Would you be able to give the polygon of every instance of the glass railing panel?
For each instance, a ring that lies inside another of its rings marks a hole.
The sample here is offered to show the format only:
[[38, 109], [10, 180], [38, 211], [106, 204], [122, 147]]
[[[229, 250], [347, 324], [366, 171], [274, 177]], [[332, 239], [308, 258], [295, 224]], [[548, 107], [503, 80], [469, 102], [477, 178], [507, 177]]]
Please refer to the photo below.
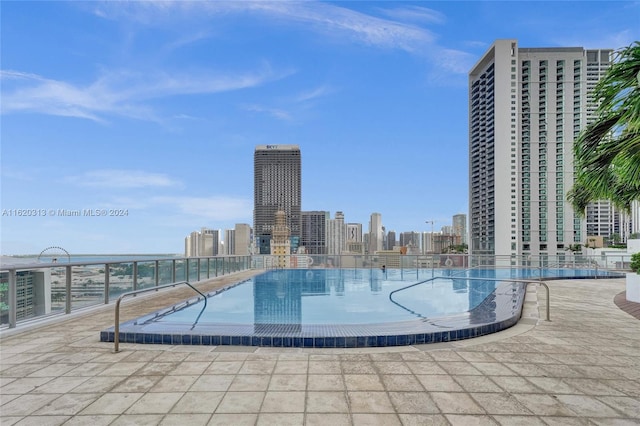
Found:
[[114, 301], [122, 294], [133, 290], [133, 263], [115, 263], [113, 264], [109, 264], [109, 301]]
[[155, 285], [155, 281], [156, 267], [155, 261], [144, 261], [142, 262], [137, 262], [137, 289], [142, 289], [156, 286]]
[[208, 279], [208, 272], [209, 268], [208, 266], [210, 262], [210, 258], [203, 258], [201, 259], [200, 260], [200, 267], [199, 271], [200, 275], [200, 280], [204, 280]]
[[175, 261], [175, 281], [177, 282], [186, 281], [187, 279], [186, 260], [184, 259], [180, 259]]
[[104, 303], [104, 290], [105, 286], [104, 279], [104, 264], [94, 265], [71, 266], [71, 310], [93, 305]]
[[173, 282], [173, 260], [159, 260], [157, 269], [158, 275], [158, 284], [160, 285], [169, 284]]
[[66, 301], [66, 267], [53, 267], [49, 268], [48, 267], [50, 283], [49, 291], [45, 290], [45, 294], [50, 293], [50, 313], [57, 313], [65, 311]]

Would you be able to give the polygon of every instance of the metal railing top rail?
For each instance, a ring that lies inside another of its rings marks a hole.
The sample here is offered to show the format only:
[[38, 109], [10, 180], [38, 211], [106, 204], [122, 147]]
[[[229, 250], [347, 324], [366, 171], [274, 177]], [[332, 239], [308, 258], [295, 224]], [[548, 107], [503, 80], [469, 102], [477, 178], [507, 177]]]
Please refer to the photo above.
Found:
[[0, 271], [5, 272], [11, 270], [25, 270], [73, 266], [110, 265], [124, 263], [140, 263], [160, 261], [177, 261], [205, 259], [220, 259], [244, 257], [247, 256], [208, 256], [206, 257], [165, 257], [144, 259], [138, 258], [108, 259], [87, 261], [69, 262], [54, 262], [46, 263], [42, 262], [26, 263], [12, 263], [0, 262]]
[[119, 343], [120, 311], [120, 305], [122, 300], [126, 297], [157, 290], [170, 287], [175, 287], [179, 285], [184, 284], [190, 287], [204, 298], [204, 304], [203, 311], [206, 307], [207, 303], [207, 297], [187, 281], [181, 281], [156, 287], [152, 287], [133, 291], [121, 294], [117, 300], [115, 306], [115, 313], [114, 336], [114, 352], [119, 352]]
[[[546, 300], [546, 321], [550, 321], [550, 291], [548, 286], [541, 278], [537, 280], [529, 279], [496, 278], [466, 277], [462, 278], [467, 280], [488, 281], [501, 281], [541, 285], [545, 287], [547, 295]], [[389, 293], [389, 298], [391, 302], [413, 314], [421, 317], [420, 315], [409, 309], [397, 302], [392, 297], [394, 293], [413, 287], [417, 285], [423, 284], [440, 279], [452, 279], [456, 277], [448, 276], [439, 276], [437, 277], [433, 277], [428, 279], [393, 291]]]

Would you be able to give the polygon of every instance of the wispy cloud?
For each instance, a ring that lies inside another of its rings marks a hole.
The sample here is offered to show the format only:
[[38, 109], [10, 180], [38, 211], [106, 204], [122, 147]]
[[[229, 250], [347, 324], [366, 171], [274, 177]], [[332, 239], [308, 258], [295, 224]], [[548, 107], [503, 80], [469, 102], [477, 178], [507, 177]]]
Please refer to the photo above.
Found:
[[290, 113], [285, 110], [276, 108], [266, 107], [258, 105], [252, 104], [254, 105], [245, 105], [243, 108], [247, 111], [253, 112], [264, 113], [270, 116], [280, 120], [291, 121], [292, 117]]
[[419, 6], [409, 6], [407, 7], [401, 7], [386, 9], [379, 9], [383, 14], [397, 20], [409, 22], [422, 23], [431, 23], [440, 24], [446, 21], [445, 16], [440, 12], [427, 8]]
[[150, 197], [150, 203], [162, 205], [171, 206], [174, 211], [212, 221], [226, 221], [250, 218], [252, 210], [252, 200], [236, 197], [214, 196], [206, 197], [172, 196]]
[[306, 102], [320, 98], [329, 95], [334, 90], [327, 86], [321, 86], [316, 88], [306, 91], [299, 93], [295, 98], [295, 102]]
[[118, 188], [124, 189], [154, 187], [172, 187], [181, 186], [181, 182], [173, 179], [165, 174], [153, 173], [137, 170], [102, 169], [87, 172], [80, 175], [66, 177], [64, 181], [78, 186], [89, 187]]
[[24, 111], [63, 116], [70, 116], [103, 122], [111, 115], [125, 116], [137, 119], [154, 121], [158, 120], [152, 109], [143, 102], [178, 95], [211, 94], [254, 87], [288, 76], [292, 71], [275, 72], [267, 63], [257, 71], [227, 74], [214, 72], [210, 70], [188, 73], [172, 73], [163, 72], [149, 73], [126, 71], [107, 72], [94, 82], [84, 86], [46, 78], [38, 75], [9, 70], [0, 71], [0, 77], [3, 81], [2, 88], [2, 113]]

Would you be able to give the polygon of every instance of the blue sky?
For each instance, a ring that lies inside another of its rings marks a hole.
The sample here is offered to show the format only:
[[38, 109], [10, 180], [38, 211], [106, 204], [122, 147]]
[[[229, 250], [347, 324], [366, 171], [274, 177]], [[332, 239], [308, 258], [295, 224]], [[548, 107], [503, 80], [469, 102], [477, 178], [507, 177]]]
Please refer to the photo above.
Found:
[[[387, 231], [431, 231], [425, 220], [435, 220], [435, 229], [451, 224], [453, 214], [467, 213], [468, 167], [467, 110], [467, 73], [496, 38], [517, 38], [521, 47], [582, 46], [588, 48], [621, 48], [640, 38], [640, 2], [566, 2], [405, 2], [401, 1], [351, 2], [50, 2], [3, 1], [1, 5], [1, 254], [38, 253], [48, 246], [60, 246], [72, 253], [182, 253], [186, 234], [202, 227], [229, 229], [237, 223], [252, 223], [254, 147], [263, 144], [299, 144], [302, 152], [302, 210], [344, 211], [346, 221], [367, 224], [371, 212], [380, 212]], [[127, 216], [51, 216], [61, 210], [126, 210]]]

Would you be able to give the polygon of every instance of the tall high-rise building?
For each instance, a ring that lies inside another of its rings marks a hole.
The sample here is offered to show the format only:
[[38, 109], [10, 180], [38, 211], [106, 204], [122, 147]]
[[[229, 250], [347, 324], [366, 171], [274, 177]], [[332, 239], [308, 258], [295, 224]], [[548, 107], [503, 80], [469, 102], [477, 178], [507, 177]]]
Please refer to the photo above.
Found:
[[562, 48], [519, 48], [517, 39], [496, 40], [469, 73], [469, 149], [470, 251], [475, 254], [496, 255], [564, 255], [566, 247], [583, 242], [586, 236], [585, 221], [575, 212], [565, 196], [573, 184], [573, 142], [598, 108], [591, 95], [594, 86], [609, 66], [612, 50], [586, 50], [580, 47]]
[[340, 255], [346, 249], [346, 240], [347, 228], [344, 219], [344, 214], [340, 211], [336, 211], [334, 219], [329, 219], [327, 225], [327, 235], [326, 239], [327, 243], [327, 254], [332, 255]]
[[384, 237], [382, 221], [380, 213], [372, 213], [370, 218], [369, 227], [368, 253], [372, 254], [383, 249], [383, 243]]
[[457, 214], [453, 216], [452, 222], [453, 230], [453, 234], [459, 237], [462, 244], [468, 244], [467, 231], [467, 214]]
[[330, 215], [329, 211], [301, 211], [302, 225], [302, 229], [300, 241], [300, 247], [304, 246], [306, 254], [327, 254], [327, 225]]
[[260, 145], [255, 148], [254, 159], [254, 233], [257, 249], [260, 254], [270, 254], [269, 246], [275, 224], [276, 212], [281, 211], [285, 213], [286, 225], [290, 231], [291, 245], [292, 251], [297, 248], [301, 234], [301, 153], [298, 145]]
[[234, 240], [234, 245], [233, 250], [230, 254], [237, 255], [251, 255], [251, 228], [249, 224], [240, 223], [235, 225]]
[[386, 245], [385, 249], [388, 250], [393, 250], [393, 249], [396, 245], [397, 241], [396, 240], [396, 232], [392, 230], [387, 233]]

